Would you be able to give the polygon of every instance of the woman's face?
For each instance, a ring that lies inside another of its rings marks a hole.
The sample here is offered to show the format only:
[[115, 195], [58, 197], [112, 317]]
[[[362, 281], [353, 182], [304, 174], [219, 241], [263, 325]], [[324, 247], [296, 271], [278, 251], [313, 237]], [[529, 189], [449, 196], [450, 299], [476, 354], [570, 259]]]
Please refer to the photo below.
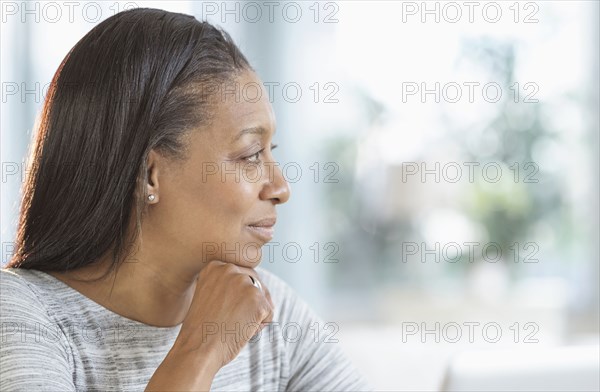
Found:
[[260, 261], [261, 253], [260, 248], [271, 239], [277, 204], [286, 203], [290, 194], [290, 189], [272, 155], [272, 140], [276, 125], [275, 118], [266, 90], [254, 72], [246, 71], [235, 80], [236, 84], [229, 84], [220, 91], [210, 124], [192, 131], [189, 140], [189, 159], [181, 164], [171, 163], [154, 152], [150, 155], [148, 192], [157, 195], [142, 223], [144, 252], [168, 266], [176, 260], [178, 265], [193, 273], [199, 271], [206, 262], [216, 259], [248, 267], [256, 267]]

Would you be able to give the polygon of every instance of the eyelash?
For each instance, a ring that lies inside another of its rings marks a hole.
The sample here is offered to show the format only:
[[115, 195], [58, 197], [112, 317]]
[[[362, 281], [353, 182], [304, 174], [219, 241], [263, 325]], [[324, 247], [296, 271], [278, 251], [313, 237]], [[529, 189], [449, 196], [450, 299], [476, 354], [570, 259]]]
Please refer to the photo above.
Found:
[[[259, 160], [252, 160], [248, 159], [251, 158], [255, 156], [258, 158], [258, 156], [266, 149], [264, 148], [251, 155], [247, 156], [243, 158], [242, 159], [247, 162], [253, 164], [259, 164], [262, 162]], [[271, 144], [271, 151], [277, 147], [279, 145], [275, 144]]]

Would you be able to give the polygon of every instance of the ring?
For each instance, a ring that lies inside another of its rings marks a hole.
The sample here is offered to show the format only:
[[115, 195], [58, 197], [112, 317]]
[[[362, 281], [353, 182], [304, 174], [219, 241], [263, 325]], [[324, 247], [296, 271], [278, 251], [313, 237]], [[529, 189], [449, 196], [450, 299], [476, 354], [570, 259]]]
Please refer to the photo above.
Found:
[[260, 290], [262, 291], [262, 287], [260, 281], [259, 283], [258, 279], [254, 279], [254, 277], [250, 275], [249, 276], [252, 282], [252, 284]]

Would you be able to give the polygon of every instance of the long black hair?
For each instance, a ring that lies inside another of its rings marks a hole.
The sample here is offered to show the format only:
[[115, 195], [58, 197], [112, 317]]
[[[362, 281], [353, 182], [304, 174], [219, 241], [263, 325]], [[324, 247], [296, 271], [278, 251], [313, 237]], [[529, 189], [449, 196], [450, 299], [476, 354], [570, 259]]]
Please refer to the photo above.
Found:
[[145, 206], [147, 175], [147, 156], [152, 149], [175, 161], [185, 160], [187, 156], [185, 137], [189, 131], [210, 122], [210, 109], [215, 86], [233, 79], [239, 72], [253, 69], [226, 32], [189, 15], [148, 8], [136, 8], [116, 14], [97, 25], [72, 48], [56, 71], [44, 102], [30, 156], [28, 175], [24, 187], [14, 254], [5, 268], [20, 268], [47, 271], [68, 271], [96, 262], [111, 252], [112, 263], [109, 272], [129, 255], [133, 244], [138, 237]]

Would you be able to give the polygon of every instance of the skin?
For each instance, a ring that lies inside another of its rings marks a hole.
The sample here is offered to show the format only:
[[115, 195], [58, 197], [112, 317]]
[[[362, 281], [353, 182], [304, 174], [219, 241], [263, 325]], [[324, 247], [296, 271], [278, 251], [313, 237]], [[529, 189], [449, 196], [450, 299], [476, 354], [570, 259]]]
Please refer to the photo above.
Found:
[[[52, 272], [54, 276], [110, 310], [125, 317], [153, 326], [168, 327], [182, 323], [191, 305], [196, 289], [199, 273], [212, 260], [218, 260], [245, 268], [255, 269], [260, 262], [260, 247], [269, 241], [255, 235], [248, 225], [264, 218], [276, 216], [276, 206], [289, 200], [290, 190], [272, 155], [271, 144], [276, 125], [274, 113], [264, 86], [253, 71], [245, 71], [236, 77], [240, 87], [248, 83], [262, 88], [260, 99], [253, 103], [255, 94], [248, 91], [248, 98], [225, 95], [214, 108], [211, 123], [190, 133], [188, 159], [182, 163], [172, 162], [153, 150], [148, 157], [149, 178], [146, 191], [157, 198], [149, 204], [142, 221], [142, 236], [135, 245], [136, 253], [106, 280], [91, 284], [74, 281], [72, 277], [83, 279], [102, 275], [111, 260], [101, 260], [96, 264], [66, 273]], [[233, 143], [234, 138], [240, 131], [252, 127], [263, 127], [263, 134], [246, 133]], [[226, 168], [229, 174], [224, 175], [220, 168]]]

